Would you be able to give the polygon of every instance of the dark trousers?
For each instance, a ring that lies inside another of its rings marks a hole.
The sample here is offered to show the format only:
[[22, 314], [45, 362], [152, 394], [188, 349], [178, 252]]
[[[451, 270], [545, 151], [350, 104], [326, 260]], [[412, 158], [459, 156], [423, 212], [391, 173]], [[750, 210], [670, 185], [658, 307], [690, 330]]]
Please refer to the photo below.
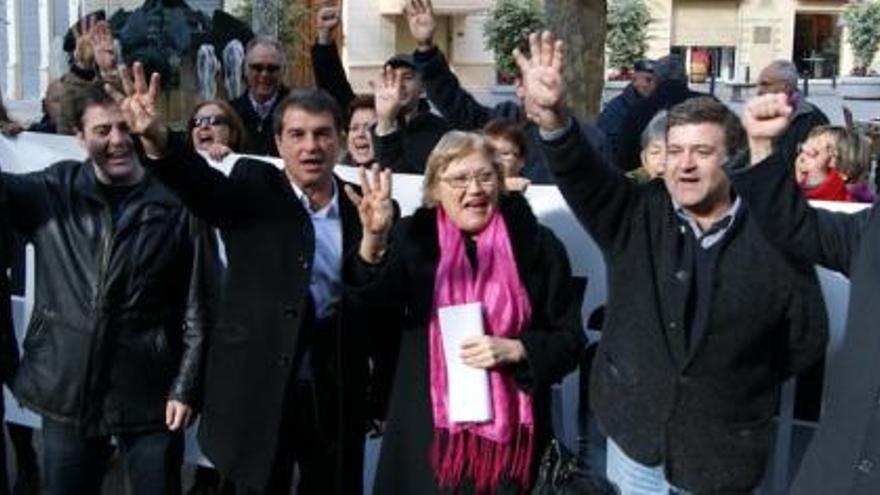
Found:
[[114, 449], [110, 438], [115, 438], [123, 456], [133, 495], [179, 495], [181, 491], [181, 470], [184, 446], [182, 433], [169, 431], [119, 434], [115, 436], [85, 437], [75, 427], [43, 418], [43, 487], [47, 495], [82, 494], [99, 494], [108, 462]]
[[285, 396], [285, 406], [279, 438], [279, 442], [266, 492], [269, 495], [286, 495], [290, 494], [294, 463], [299, 469], [299, 483], [297, 487], [297, 495], [327, 494], [337, 493], [337, 487], [343, 480], [337, 480], [334, 468], [337, 462], [334, 448], [321, 431], [317, 416], [317, 406], [314, 383], [292, 379]]

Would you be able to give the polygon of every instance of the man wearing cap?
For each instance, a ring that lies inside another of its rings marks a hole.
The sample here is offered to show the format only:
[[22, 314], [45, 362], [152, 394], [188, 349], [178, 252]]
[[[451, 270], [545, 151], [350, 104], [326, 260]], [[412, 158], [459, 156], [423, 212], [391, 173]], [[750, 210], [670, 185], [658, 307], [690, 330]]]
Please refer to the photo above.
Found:
[[396, 54], [386, 61], [381, 80], [375, 87], [377, 120], [373, 137], [376, 161], [384, 167], [390, 167], [394, 172], [413, 173], [423, 173], [428, 156], [438, 141], [451, 127], [445, 119], [430, 112], [428, 102], [421, 97], [424, 89], [422, 77], [412, 56], [408, 54]]
[[643, 59], [635, 62], [630, 84], [625, 87], [622, 93], [612, 99], [605, 105], [596, 122], [596, 126], [604, 132], [611, 152], [616, 156], [618, 152], [618, 136], [625, 117], [631, 108], [639, 101], [651, 95], [656, 87], [656, 81], [654, 73], [654, 61], [647, 59]]

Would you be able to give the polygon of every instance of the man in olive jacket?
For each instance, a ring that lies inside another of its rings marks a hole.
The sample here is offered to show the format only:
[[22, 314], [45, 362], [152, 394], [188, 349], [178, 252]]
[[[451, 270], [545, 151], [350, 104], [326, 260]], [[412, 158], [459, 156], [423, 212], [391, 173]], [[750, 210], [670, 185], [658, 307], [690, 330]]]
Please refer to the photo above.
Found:
[[810, 264], [789, 262], [762, 237], [754, 220], [733, 190], [721, 166], [742, 146], [745, 137], [736, 115], [712, 98], [692, 98], [672, 108], [668, 114], [667, 168], [663, 178], [643, 185], [634, 184], [605, 161], [575, 127], [565, 108], [562, 80], [562, 46], [547, 32], [540, 40], [533, 34], [529, 59], [519, 57], [525, 80], [529, 115], [541, 126], [545, 152], [564, 198], [605, 255], [609, 284], [607, 316], [591, 375], [591, 403], [600, 426], [608, 436], [608, 476], [626, 494], [641, 486], [648, 493], [751, 493], [763, 478], [768, 457], [779, 384], [789, 376], [805, 369], [822, 354], [827, 338], [827, 321], [815, 271]]
[[208, 292], [216, 263], [213, 232], [188, 213], [181, 201], [143, 169], [130, 131], [118, 104], [98, 86], [89, 86], [73, 102], [77, 136], [89, 155], [87, 161], [61, 161], [39, 172], [20, 175], [5, 173], [0, 178], [0, 203], [13, 228], [36, 246], [36, 278], [34, 310], [23, 346], [24, 354], [11, 388], [17, 399], [43, 417], [43, 488], [47, 494], [99, 493], [114, 439], [123, 452], [134, 494], [180, 494], [184, 429], [200, 399], [203, 335], [208, 321]]
[[799, 260], [820, 265], [849, 277], [850, 286], [845, 336], [840, 347], [830, 361], [830, 381], [819, 426], [794, 482], [791, 493], [813, 495], [880, 494], [880, 435], [880, 334], [877, 324], [880, 301], [880, 222], [877, 206], [854, 213], [833, 212], [811, 207], [803, 198], [791, 174], [792, 164], [790, 155], [780, 148], [778, 136], [786, 134], [797, 112], [784, 95], [769, 94], [751, 100], [744, 111], [743, 122], [748, 132], [752, 168], [731, 173], [733, 183], [753, 212], [767, 238], [783, 252]]

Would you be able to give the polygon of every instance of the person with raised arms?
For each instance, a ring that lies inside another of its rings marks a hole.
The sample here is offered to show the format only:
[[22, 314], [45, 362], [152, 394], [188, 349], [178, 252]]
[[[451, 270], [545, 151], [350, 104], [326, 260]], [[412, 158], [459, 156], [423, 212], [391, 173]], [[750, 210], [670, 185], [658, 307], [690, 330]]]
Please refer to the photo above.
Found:
[[671, 108], [667, 116], [666, 164], [662, 179], [638, 185], [606, 161], [580, 132], [566, 109], [562, 43], [547, 32], [530, 36], [530, 57], [517, 53], [525, 91], [526, 113], [541, 129], [544, 153], [565, 201], [605, 255], [609, 284], [605, 323], [591, 374], [590, 402], [600, 427], [607, 436], [607, 474], [623, 493], [659, 494], [680, 493], [752, 493], [762, 480], [766, 467], [780, 382], [814, 363], [823, 353], [827, 337], [827, 321], [816, 275], [811, 265], [786, 259], [764, 239], [755, 220], [732, 188], [722, 166], [743, 148], [745, 136], [737, 116], [713, 98], [693, 98]]

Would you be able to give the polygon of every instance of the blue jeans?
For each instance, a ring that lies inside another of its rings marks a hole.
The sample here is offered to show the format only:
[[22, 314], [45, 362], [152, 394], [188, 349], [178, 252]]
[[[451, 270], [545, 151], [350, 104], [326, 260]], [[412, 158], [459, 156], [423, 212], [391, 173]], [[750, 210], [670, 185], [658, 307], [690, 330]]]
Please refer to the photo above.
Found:
[[96, 494], [100, 493], [108, 461], [114, 450], [111, 439], [115, 439], [124, 457], [124, 462], [133, 495], [179, 495], [181, 491], [181, 471], [184, 445], [183, 435], [179, 432], [162, 431], [158, 432], [128, 433], [113, 436], [85, 437], [73, 426], [43, 418], [43, 492], [48, 495], [81, 494]]
[[664, 469], [662, 465], [652, 467], [644, 465], [628, 457], [618, 445], [609, 437], [607, 441], [607, 464], [606, 468], [607, 478], [619, 488], [621, 495], [688, 495], [688, 492], [676, 488], [668, 483], [665, 477]]

